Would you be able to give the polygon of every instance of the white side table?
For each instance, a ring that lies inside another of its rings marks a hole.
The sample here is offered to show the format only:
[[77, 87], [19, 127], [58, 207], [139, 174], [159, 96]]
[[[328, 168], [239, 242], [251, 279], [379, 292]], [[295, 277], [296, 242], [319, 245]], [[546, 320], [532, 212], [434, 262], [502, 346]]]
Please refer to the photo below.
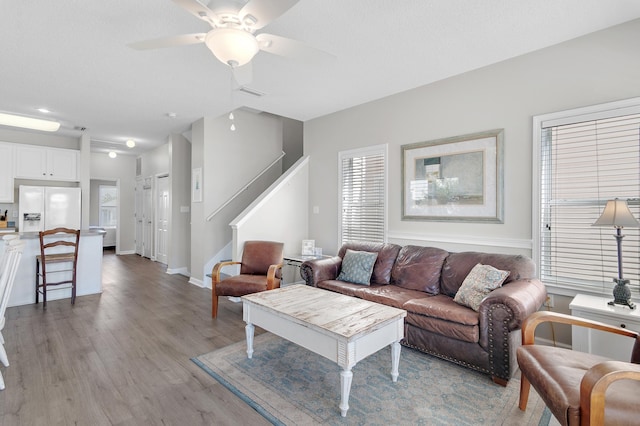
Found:
[[[612, 306], [607, 304], [612, 298], [601, 297], [577, 294], [569, 306], [573, 316], [601, 322], [636, 331], [640, 331], [640, 307], [633, 310], [625, 306], [618, 305]], [[572, 344], [573, 350], [601, 355], [617, 360], [629, 362], [633, 345], [633, 339], [583, 327], [572, 326]]]

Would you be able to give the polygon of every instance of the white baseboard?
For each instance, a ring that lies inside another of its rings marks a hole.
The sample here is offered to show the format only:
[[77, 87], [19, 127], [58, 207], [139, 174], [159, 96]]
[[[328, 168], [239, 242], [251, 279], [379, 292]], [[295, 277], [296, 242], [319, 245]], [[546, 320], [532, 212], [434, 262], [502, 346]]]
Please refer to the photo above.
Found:
[[189, 283], [197, 286], [203, 288], [205, 288], [205, 286], [202, 280], [197, 279], [193, 277], [190, 277], [189, 281], [188, 281]]
[[135, 251], [136, 250], [128, 250], [124, 251], [120, 251], [115, 254], [119, 255], [125, 255], [136, 254]]
[[179, 274], [188, 277], [190, 277], [190, 274], [187, 268], [188, 267], [183, 267], [179, 268], [167, 268], [166, 273], [169, 274]]

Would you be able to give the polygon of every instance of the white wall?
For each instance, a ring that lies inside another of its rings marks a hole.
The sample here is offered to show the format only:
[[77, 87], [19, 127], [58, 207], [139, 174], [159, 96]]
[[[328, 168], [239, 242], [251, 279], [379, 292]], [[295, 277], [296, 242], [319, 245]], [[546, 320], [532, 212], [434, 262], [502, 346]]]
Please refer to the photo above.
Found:
[[119, 228], [119, 238], [118, 254], [126, 254], [135, 252], [135, 168], [136, 157], [128, 155], [120, 155], [113, 159], [109, 158], [106, 153], [91, 153], [91, 178], [100, 180], [119, 181], [119, 216], [118, 220]]
[[[480, 249], [486, 251], [531, 254], [532, 116], [539, 114], [633, 97], [640, 95], [640, 57], [638, 50], [640, 35], [640, 19], [631, 22], [432, 84], [305, 122], [304, 131], [304, 152], [311, 157], [309, 206], [319, 206], [319, 214], [310, 214], [310, 237], [328, 253], [336, 253], [338, 238], [338, 211], [337, 154], [342, 150], [381, 144], [389, 144], [389, 221], [388, 226], [390, 240], [404, 244], [434, 245], [451, 250]], [[401, 145], [494, 129], [505, 128], [504, 161], [505, 202], [504, 224], [414, 221], [401, 221]]]
[[0, 128], [0, 141], [16, 143], [20, 143], [60, 148], [75, 149], [80, 149], [79, 137], [61, 136], [54, 133], [47, 132], [29, 131], [13, 130], [5, 128]]
[[245, 209], [231, 224], [233, 230], [233, 260], [240, 260], [244, 242], [248, 240], [267, 240], [284, 242], [284, 254], [299, 254], [301, 250], [301, 241], [308, 238], [308, 212], [306, 208], [308, 201], [309, 157], [301, 159], [285, 174], [270, 186], [264, 194]]

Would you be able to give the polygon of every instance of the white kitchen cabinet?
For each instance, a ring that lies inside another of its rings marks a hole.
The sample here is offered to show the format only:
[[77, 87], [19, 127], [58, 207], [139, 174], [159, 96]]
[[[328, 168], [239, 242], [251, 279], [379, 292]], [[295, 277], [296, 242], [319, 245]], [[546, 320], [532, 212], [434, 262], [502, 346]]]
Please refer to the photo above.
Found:
[[0, 143], [0, 203], [14, 203], [14, 190], [13, 167], [13, 146], [9, 144]]
[[15, 178], [66, 181], [78, 181], [78, 173], [79, 151], [68, 149], [50, 148], [32, 145], [20, 145], [15, 147]]
[[[639, 308], [632, 310], [628, 307], [619, 305], [612, 306], [607, 303], [613, 300], [613, 296], [609, 298], [578, 294], [569, 305], [573, 316], [601, 322], [635, 331], [640, 331], [640, 315]], [[616, 360], [629, 362], [634, 341], [630, 338], [596, 330], [576, 326], [572, 326], [572, 346], [573, 350], [601, 355]]]

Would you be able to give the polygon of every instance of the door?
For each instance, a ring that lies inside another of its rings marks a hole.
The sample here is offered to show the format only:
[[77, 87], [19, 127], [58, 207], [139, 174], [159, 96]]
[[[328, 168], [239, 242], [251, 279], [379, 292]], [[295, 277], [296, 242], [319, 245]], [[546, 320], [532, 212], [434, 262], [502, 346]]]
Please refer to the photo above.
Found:
[[157, 187], [156, 231], [156, 261], [167, 264], [169, 226], [169, 193], [169, 176], [161, 176], [156, 181]]
[[152, 199], [153, 195], [152, 191], [151, 178], [145, 178], [143, 186], [143, 239], [143, 256], [149, 258], [153, 257], [152, 243], [153, 241], [153, 204]]
[[135, 253], [141, 256], [143, 255], [143, 231], [144, 227], [143, 222], [143, 180], [140, 178], [136, 179], [135, 194]]

